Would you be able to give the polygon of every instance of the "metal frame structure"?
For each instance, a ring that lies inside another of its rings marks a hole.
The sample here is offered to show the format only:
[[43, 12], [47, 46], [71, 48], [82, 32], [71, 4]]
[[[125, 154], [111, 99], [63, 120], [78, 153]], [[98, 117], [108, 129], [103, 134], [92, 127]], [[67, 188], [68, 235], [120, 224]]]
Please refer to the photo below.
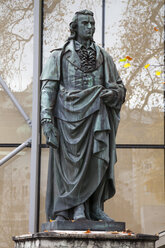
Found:
[[105, 0], [102, 0], [102, 46], [104, 49], [105, 43]]
[[[23, 109], [22, 107], [17, 100], [10, 90], [5, 82], [1, 77], [0, 75], [0, 83], [4, 90], [8, 95], [9, 97], [12, 101], [23, 117], [29, 126], [32, 127], [32, 124], [30, 119]], [[7, 155], [2, 159], [0, 161], [0, 166], [2, 165], [14, 156], [19, 152], [30, 144], [31, 144], [31, 138], [29, 138], [29, 139], [25, 141], [25, 142], [21, 144], [14, 150]]]
[[21, 144], [14, 150], [2, 159], [0, 161], [0, 166], [6, 162], [14, 156], [23, 149], [31, 144], [31, 167], [30, 172], [31, 170], [30, 176], [31, 174], [30, 181], [30, 200], [29, 223], [29, 232], [35, 233], [38, 229], [38, 208], [39, 202], [38, 198], [39, 192], [39, 165], [40, 157], [39, 159], [40, 143], [40, 118], [39, 114], [40, 110], [40, 83], [41, 61], [41, 43], [42, 37], [41, 39], [42, 13], [42, 0], [34, 0], [34, 25], [33, 60], [33, 92], [32, 115], [32, 122], [19, 103], [7, 86], [4, 80], [0, 76], [0, 83], [4, 90], [12, 101], [27, 123], [32, 129], [32, 138], [29, 138], [28, 140]]
[[17, 154], [18, 153], [26, 147], [30, 145], [28, 144], [31, 144], [31, 140], [32, 140], [30, 137], [29, 139], [25, 141], [25, 142], [20, 145], [6, 156], [2, 159], [0, 161], [0, 167], [2, 165]]
[[23, 117], [29, 126], [32, 127], [32, 125], [31, 121], [29, 117], [25, 112], [22, 107], [17, 100], [10, 90], [5, 82], [0, 75], [0, 83], [3, 88], [8, 95], [9, 97], [12, 101]]
[[40, 137], [40, 115], [39, 117], [40, 109], [40, 84], [41, 62], [41, 45], [42, 37], [41, 39], [42, 13], [42, 1], [36, 0], [34, 2], [34, 29], [33, 52], [33, 92], [32, 115], [32, 144], [31, 153], [30, 186], [30, 200], [29, 223], [29, 230], [32, 234], [38, 231], [38, 210], [39, 202], [38, 198], [39, 194], [39, 165]]

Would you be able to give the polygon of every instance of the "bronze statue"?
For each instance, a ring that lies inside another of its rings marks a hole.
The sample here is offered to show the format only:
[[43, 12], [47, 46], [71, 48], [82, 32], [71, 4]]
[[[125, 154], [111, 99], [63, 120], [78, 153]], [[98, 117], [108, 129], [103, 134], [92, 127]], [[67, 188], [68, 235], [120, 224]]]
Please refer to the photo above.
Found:
[[43, 82], [41, 92], [41, 121], [46, 139], [50, 149], [46, 203], [46, 211], [47, 219], [64, 220], [72, 219], [76, 220], [81, 219], [113, 221], [109, 216], [104, 213], [103, 208], [104, 201], [110, 198], [115, 194], [114, 175], [114, 165], [116, 161], [116, 153], [115, 138], [120, 117], [120, 110], [125, 98], [126, 90], [116, 69], [116, 67], [112, 59], [104, 49], [96, 45], [93, 40], [93, 36], [95, 29], [95, 24], [93, 13], [87, 10], [76, 12], [70, 25], [70, 30], [71, 34], [66, 43], [61, 49], [55, 49], [46, 64], [42, 73], [41, 78]]

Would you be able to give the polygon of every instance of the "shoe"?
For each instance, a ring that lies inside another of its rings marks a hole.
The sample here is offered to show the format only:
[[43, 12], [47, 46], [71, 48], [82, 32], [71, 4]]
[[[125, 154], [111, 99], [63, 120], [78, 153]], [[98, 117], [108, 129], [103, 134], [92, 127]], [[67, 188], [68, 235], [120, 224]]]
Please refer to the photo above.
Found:
[[116, 222], [106, 214], [105, 213], [105, 212], [100, 209], [97, 209], [91, 213], [91, 218], [96, 221], [103, 220], [101, 221], [110, 222]]
[[64, 217], [60, 215], [58, 215], [55, 219], [55, 221], [62, 221], [66, 220], [65, 217]]
[[73, 219], [75, 220], [86, 219], [85, 212], [84, 204], [80, 204], [82, 205], [79, 205], [74, 208], [73, 215]]
[[58, 220], [60, 221], [65, 220], [69, 220], [68, 210], [64, 210], [59, 212], [58, 212], [56, 216], [55, 221]]

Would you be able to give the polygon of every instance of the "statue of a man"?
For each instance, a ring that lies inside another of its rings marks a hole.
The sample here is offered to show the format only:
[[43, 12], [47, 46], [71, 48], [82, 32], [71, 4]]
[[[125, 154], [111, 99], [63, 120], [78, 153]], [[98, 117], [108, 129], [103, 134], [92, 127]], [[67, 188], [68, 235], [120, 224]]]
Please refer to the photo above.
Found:
[[120, 78], [115, 65], [112, 59], [104, 49], [96, 45], [93, 40], [93, 36], [95, 29], [95, 24], [93, 13], [87, 10], [76, 12], [70, 25], [71, 34], [66, 43], [61, 49], [55, 49], [46, 64], [42, 73], [41, 78], [43, 82], [41, 92], [41, 121], [46, 139], [50, 149], [46, 203], [46, 211], [47, 219], [63, 220], [74, 219], [74, 220], [83, 219], [113, 221], [109, 216], [104, 213], [103, 208], [104, 201], [110, 198], [115, 194], [114, 175], [114, 165], [116, 161], [116, 155], [115, 138], [120, 117], [119, 116], [120, 110], [125, 98], [125, 88]]

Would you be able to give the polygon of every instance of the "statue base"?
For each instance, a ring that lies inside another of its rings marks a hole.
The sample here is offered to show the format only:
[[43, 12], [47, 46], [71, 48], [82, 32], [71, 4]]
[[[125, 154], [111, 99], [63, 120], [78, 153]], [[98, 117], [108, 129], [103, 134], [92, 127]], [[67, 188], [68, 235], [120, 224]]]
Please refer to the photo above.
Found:
[[136, 234], [130, 234], [122, 232], [109, 232], [111, 231], [106, 232], [102, 231], [103, 232], [95, 231], [88, 232], [80, 231], [47, 231], [34, 234], [29, 234], [18, 236], [12, 237], [15, 244], [14, 248], [64, 248], [68, 247], [77, 248], [97, 248], [95, 247], [105, 248], [109, 247], [114, 248], [143, 248], [155, 248], [155, 243], [157, 239], [158, 241], [158, 236], [154, 235]]
[[66, 220], [62, 221], [55, 221], [44, 223], [42, 225], [41, 230], [44, 231], [49, 230], [47, 231], [56, 230], [66, 230], [83, 231], [89, 230], [92, 231], [125, 231], [125, 222], [109, 222], [101, 221], [83, 220], [79, 220], [73, 221]]

